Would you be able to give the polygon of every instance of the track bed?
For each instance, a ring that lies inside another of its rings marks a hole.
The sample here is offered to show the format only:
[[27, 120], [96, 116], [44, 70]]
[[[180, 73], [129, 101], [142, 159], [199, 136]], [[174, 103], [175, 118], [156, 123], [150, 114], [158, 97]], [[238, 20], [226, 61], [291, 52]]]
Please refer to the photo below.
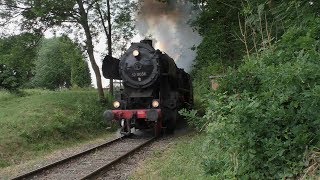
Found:
[[152, 137], [148, 138], [144, 137], [136, 137], [132, 138], [120, 138], [91, 149], [69, 157], [57, 162], [51, 164], [15, 178], [13, 179], [79, 179], [86, 179], [91, 178], [98, 174], [105, 169], [113, 165], [142, 147], [153, 141], [155, 139]]

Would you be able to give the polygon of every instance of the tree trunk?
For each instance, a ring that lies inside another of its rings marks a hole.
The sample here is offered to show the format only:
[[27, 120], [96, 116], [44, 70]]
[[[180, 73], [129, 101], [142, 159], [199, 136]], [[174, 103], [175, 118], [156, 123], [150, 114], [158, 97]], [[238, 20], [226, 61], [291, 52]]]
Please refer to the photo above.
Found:
[[[112, 57], [112, 39], [111, 34], [112, 36], [111, 29], [111, 22], [110, 7], [110, 0], [107, 0], [107, 8], [108, 12], [107, 16], [108, 26], [108, 32], [107, 36], [108, 44], [108, 55]], [[110, 79], [110, 94], [113, 95], [113, 79]]]
[[96, 77], [98, 93], [100, 101], [104, 101], [105, 99], [103, 90], [102, 85], [100, 70], [95, 60], [94, 55], [94, 51], [93, 47], [92, 38], [89, 25], [88, 22], [88, 17], [86, 12], [84, 8], [82, 0], [77, 0], [77, 4], [79, 5], [79, 12], [81, 17], [80, 22], [85, 32], [86, 38], [86, 45], [87, 51], [89, 58], [91, 64]]

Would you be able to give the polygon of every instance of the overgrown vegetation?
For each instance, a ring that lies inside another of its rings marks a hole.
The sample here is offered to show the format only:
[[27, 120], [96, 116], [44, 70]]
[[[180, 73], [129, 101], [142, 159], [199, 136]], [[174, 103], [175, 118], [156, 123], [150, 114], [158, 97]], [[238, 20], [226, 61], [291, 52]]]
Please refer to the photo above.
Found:
[[75, 86], [82, 87], [89, 87], [91, 84], [91, 79], [88, 65], [83, 56], [80, 48], [67, 37], [63, 36], [58, 38], [43, 39], [40, 47], [39, 48], [36, 60], [35, 59], [34, 77], [32, 81], [33, 86], [38, 87], [46, 88], [52, 90], [59, 88]]
[[[195, 81], [197, 95], [207, 107], [204, 116], [198, 118], [195, 112], [182, 112], [189, 117], [191, 123], [206, 133], [206, 140], [201, 147], [205, 153], [202, 161], [204, 165], [203, 169], [206, 173], [219, 179], [265, 179], [298, 178], [309, 176], [319, 176], [319, 158], [309, 158], [318, 156], [320, 142], [318, 130], [320, 126], [320, 84], [320, 48], [319, 3], [315, 1], [297, 1], [288, 2], [260, 1], [249, 1], [231, 4], [218, 1], [206, 1], [201, 15], [196, 24], [205, 39], [197, 49], [198, 55], [193, 73]], [[220, 17], [230, 18], [228, 8], [238, 12], [238, 16], [232, 16], [233, 20], [230, 26], [225, 23], [217, 26], [210, 20], [218, 13]], [[210, 90], [208, 75], [223, 74], [224, 77], [218, 80], [220, 86], [217, 92]], [[239, 55], [238, 60], [230, 64], [231, 55], [224, 53], [227, 49], [234, 49]], [[238, 28], [234, 32], [222, 30], [220, 25], [229, 27], [233, 26]], [[226, 41], [230, 42], [226, 47], [220, 44]], [[226, 33], [229, 38], [225, 38]], [[242, 42], [240, 46], [237, 42]]]
[[13, 92], [17, 91], [18, 88], [30, 80], [33, 76], [32, 71], [33, 71], [35, 56], [36, 58], [36, 50], [35, 46], [39, 40], [39, 36], [34, 34], [28, 33], [25, 33], [18, 35], [0, 39], [0, 88], [3, 88]]
[[203, 163], [202, 157], [208, 155], [203, 151], [199, 151], [198, 148], [202, 146], [203, 140], [206, 138], [202, 135], [189, 134], [183, 137], [176, 138], [173, 142], [169, 145], [170, 149], [163, 151], [155, 151], [152, 158], [146, 160], [145, 164], [133, 175], [132, 179], [189, 179], [213, 179], [214, 177], [210, 175], [206, 175], [202, 165]]
[[[71, 41], [68, 37], [65, 36], [47, 39], [32, 34], [26, 33], [19, 35], [12, 36], [0, 39], [0, 89], [5, 89], [15, 93], [19, 92], [19, 88], [32, 88], [36, 87], [45, 88], [53, 90], [58, 88], [75, 86], [82, 87], [89, 87], [91, 84], [91, 79], [88, 65], [79, 46]], [[41, 47], [37, 45], [41, 43]]]
[[94, 90], [85, 90], [64, 91], [57, 92], [40, 90], [27, 90], [22, 97], [4, 91], [0, 91], [0, 130], [1, 134], [0, 141], [0, 167], [6, 167], [34, 157], [35, 156], [49, 152], [62, 146], [94, 138], [102, 134], [109, 133], [106, 129], [107, 125], [103, 120], [102, 114], [106, 107], [100, 103]]

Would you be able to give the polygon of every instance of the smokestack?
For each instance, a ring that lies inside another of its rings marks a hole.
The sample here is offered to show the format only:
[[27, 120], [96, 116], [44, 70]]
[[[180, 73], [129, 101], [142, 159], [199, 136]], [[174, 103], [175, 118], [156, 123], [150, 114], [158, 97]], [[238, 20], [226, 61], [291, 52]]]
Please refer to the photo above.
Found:
[[153, 47], [152, 40], [146, 39], [142, 40], [139, 42], [142, 43], [148, 44], [152, 47]]
[[144, 0], [137, 18], [136, 26], [139, 33], [140, 37], [146, 37], [154, 40], [155, 48], [165, 52], [175, 60], [179, 68], [184, 68], [188, 72], [190, 71], [194, 58], [195, 60], [196, 55], [195, 51], [191, 50], [192, 47], [199, 45], [202, 39], [199, 34], [192, 29], [188, 23], [192, 19], [194, 19], [197, 15], [197, 11], [194, 11], [193, 4], [187, 1], [179, 0], [169, 0], [167, 3], [156, 0]]

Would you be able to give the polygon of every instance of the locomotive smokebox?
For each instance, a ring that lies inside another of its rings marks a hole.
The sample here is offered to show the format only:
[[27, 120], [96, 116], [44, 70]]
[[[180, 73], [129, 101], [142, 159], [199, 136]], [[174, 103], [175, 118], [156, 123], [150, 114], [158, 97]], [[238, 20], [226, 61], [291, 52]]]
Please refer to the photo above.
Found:
[[130, 48], [126, 52], [120, 59], [119, 66], [119, 72], [120, 76], [123, 81], [124, 86], [128, 86], [134, 88], [145, 88], [154, 85], [157, 81], [160, 75], [160, 65], [159, 67], [161, 51], [155, 50], [152, 46], [152, 40], [143, 40], [139, 43], [131, 43]]

